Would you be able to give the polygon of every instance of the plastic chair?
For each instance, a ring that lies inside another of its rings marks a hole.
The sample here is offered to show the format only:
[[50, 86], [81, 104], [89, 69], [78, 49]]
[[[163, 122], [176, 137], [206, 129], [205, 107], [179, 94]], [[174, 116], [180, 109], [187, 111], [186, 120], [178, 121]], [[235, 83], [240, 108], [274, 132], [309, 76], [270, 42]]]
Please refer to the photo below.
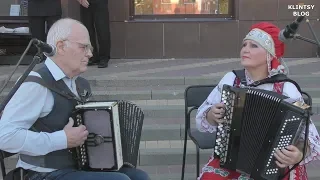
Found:
[[310, 111], [312, 115], [312, 99], [310, 95], [306, 92], [302, 91], [301, 93], [303, 97], [305, 103], [309, 105], [310, 107]]
[[189, 136], [196, 146], [197, 158], [197, 174], [197, 178], [199, 175], [200, 168], [199, 166], [200, 162], [199, 153], [199, 149], [210, 149], [214, 147], [215, 141], [215, 133], [204, 133], [197, 130], [191, 130], [190, 127], [190, 115], [193, 111], [198, 109], [201, 104], [205, 101], [211, 92], [216, 86], [217, 85], [193, 85], [195, 86], [190, 86], [186, 88], [184, 96], [185, 102], [185, 121], [184, 144], [184, 149], [183, 156], [182, 173], [181, 180], [185, 179], [184, 178], [185, 164], [186, 158], [186, 154], [187, 140]]
[[0, 163], [2, 176], [3, 180], [4, 178], [5, 177], [7, 172], [6, 172], [5, 168], [4, 159], [8, 157], [6, 156], [4, 151], [0, 151]]
[[[23, 173], [22, 169], [19, 169], [13, 170], [9, 172], [6, 171], [5, 166], [4, 160], [7, 158], [8, 158], [16, 154], [17, 153], [10, 153], [3, 151], [0, 150], [0, 163], [2, 176], [3, 180], [12, 180], [14, 179], [10, 179], [6, 178], [11, 176], [6, 176], [9, 174], [13, 174], [14, 172], [15, 170], [15, 172], [19, 170], [21, 170], [21, 173]], [[23, 180], [23, 177], [20, 177], [21, 180]]]

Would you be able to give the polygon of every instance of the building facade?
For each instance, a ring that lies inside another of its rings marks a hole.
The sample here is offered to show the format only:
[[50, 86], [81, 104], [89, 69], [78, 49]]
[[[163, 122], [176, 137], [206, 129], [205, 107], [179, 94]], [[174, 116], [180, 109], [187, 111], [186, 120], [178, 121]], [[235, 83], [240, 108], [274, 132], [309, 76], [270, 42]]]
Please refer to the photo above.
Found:
[[[239, 57], [242, 40], [248, 31], [251, 25], [260, 21], [266, 21], [274, 23], [282, 29], [296, 19], [292, 12], [310, 12], [308, 17], [311, 26], [320, 39], [320, 0], [206, 0], [109, 0], [110, 18], [111, 23], [112, 49], [111, 58], [230, 58]], [[314, 45], [298, 39], [287, 42], [285, 57], [316, 57], [318, 53], [318, 48]], [[79, 20], [79, 4], [75, 1], [62, 1], [64, 17], [71, 17]], [[314, 39], [307, 23], [303, 22], [300, 26], [298, 33], [304, 37]], [[15, 24], [28, 23], [23, 17], [8, 17], [4, 12], [9, 12], [1, 9], [2, 15], [0, 23], [5, 24], [7, 18], [13, 21], [20, 18]], [[314, 5], [312, 9], [303, 9], [295, 10], [290, 5]], [[2, 0], [2, 4], [5, 1], [17, 1], [15, 0]], [[0, 5], [2, 9], [6, 7]]]

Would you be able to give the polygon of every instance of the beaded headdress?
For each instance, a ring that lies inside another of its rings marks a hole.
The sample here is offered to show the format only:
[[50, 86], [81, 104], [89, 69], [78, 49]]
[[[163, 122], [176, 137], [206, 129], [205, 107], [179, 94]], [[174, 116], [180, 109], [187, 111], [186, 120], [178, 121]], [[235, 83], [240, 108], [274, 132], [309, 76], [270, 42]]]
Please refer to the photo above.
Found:
[[243, 40], [252, 40], [256, 42], [267, 51], [267, 60], [269, 76], [275, 75], [276, 74], [283, 73], [287, 74], [288, 72], [287, 68], [284, 67], [284, 63], [282, 59], [282, 57], [284, 53], [284, 43], [280, 41], [278, 37], [279, 35], [280, 30], [278, 27], [271, 23], [266, 22], [262, 22], [260, 23], [255, 24], [251, 27], [250, 31]]

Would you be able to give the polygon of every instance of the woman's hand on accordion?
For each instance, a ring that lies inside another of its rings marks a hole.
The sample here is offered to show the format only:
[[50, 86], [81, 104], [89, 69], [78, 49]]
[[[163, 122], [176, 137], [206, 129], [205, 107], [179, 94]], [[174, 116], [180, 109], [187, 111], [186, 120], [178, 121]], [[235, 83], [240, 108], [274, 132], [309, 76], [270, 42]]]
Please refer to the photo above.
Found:
[[285, 148], [280, 150], [278, 148], [275, 152], [274, 156], [275, 156], [277, 160], [276, 163], [280, 168], [284, 168], [289, 166], [294, 165], [298, 163], [302, 160], [303, 155], [301, 151], [295, 146], [291, 145], [290, 145]]
[[215, 124], [224, 122], [224, 119], [223, 118], [225, 114], [225, 105], [222, 103], [218, 103], [214, 105], [213, 105], [210, 110], [207, 114], [207, 120], [210, 124], [215, 125]]
[[67, 140], [67, 147], [70, 148], [77, 147], [83, 144], [87, 138], [88, 134], [88, 132], [85, 126], [83, 125], [81, 125], [77, 127], [73, 127], [74, 123], [74, 120], [71, 118], [69, 118], [69, 122], [68, 123], [64, 128], [65, 134], [66, 132]]

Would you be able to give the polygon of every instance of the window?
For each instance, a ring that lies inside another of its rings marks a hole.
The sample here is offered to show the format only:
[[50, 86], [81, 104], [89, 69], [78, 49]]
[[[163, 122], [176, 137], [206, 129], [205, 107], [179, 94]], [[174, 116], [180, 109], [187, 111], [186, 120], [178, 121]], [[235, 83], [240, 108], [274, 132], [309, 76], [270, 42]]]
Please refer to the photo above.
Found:
[[130, 12], [132, 18], [162, 18], [160, 17], [169, 18], [177, 18], [181, 17], [185, 18], [190, 17], [232, 17], [233, 1], [235, 0], [130, 0], [131, 2], [130, 8], [131, 14]]
[[20, 5], [20, 12], [19, 16], [27, 16], [27, 10], [28, 8], [27, 3], [28, 5], [28, 0], [0, 0], [0, 16], [10, 16], [10, 11], [11, 5]]

